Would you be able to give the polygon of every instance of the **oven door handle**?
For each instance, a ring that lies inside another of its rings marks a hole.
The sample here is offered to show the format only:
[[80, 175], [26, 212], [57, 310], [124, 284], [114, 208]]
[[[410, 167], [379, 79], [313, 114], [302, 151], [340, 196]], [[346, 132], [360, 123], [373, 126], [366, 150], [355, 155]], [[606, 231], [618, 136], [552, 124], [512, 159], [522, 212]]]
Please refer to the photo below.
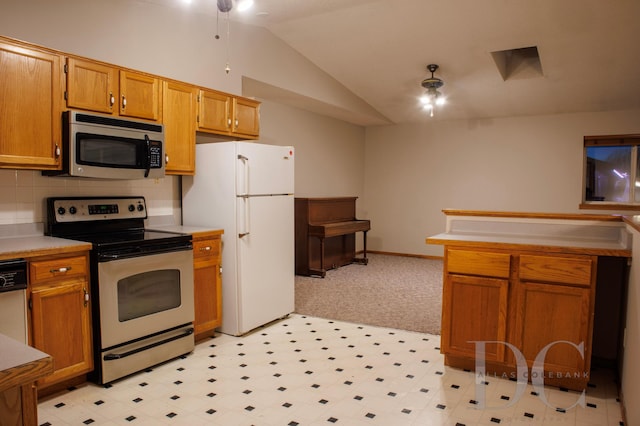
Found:
[[194, 333], [194, 329], [192, 326], [183, 333], [179, 335], [175, 336], [141, 347], [132, 350], [127, 352], [121, 353], [112, 353], [104, 355], [103, 359], [106, 361], [118, 360], [155, 347], [177, 340], [188, 336]]

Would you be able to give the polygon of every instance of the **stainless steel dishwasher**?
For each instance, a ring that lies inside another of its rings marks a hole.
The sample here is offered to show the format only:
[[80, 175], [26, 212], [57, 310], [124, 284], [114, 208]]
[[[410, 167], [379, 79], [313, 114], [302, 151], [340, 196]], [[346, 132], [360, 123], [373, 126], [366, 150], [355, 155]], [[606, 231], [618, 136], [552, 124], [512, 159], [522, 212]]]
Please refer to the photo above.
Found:
[[27, 281], [27, 262], [23, 259], [13, 259], [9, 260], [0, 261], [0, 333], [26, 344], [28, 343], [27, 317], [26, 295]]

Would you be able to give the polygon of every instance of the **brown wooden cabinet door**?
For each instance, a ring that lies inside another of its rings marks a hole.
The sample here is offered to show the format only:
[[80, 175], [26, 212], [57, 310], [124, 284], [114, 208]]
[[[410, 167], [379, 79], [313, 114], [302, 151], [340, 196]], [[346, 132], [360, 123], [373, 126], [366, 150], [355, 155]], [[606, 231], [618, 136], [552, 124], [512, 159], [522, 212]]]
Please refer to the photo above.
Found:
[[160, 117], [161, 91], [161, 83], [158, 78], [144, 74], [130, 71], [120, 70], [119, 110], [120, 116], [158, 121]]
[[212, 331], [222, 324], [222, 304], [221, 271], [220, 265], [221, 259], [221, 238], [217, 238], [195, 239], [193, 243], [194, 255], [194, 301], [195, 315], [194, 326], [196, 336], [205, 332]]
[[216, 264], [209, 266], [201, 267], [194, 270], [194, 291], [196, 295], [195, 300], [195, 317], [194, 326], [196, 335], [212, 330], [221, 325], [221, 311], [220, 304], [221, 300], [220, 281], [220, 266]]
[[175, 82], [163, 81], [163, 119], [165, 140], [166, 168], [166, 174], [192, 175], [195, 173], [195, 132], [197, 88], [190, 85]]
[[114, 112], [114, 106], [117, 101], [118, 95], [118, 72], [117, 68], [91, 61], [78, 58], [69, 57], [67, 60], [67, 87], [66, 98], [68, 107], [110, 114]]
[[[518, 308], [516, 318], [514, 346], [518, 348], [524, 356], [530, 369], [538, 355], [545, 346], [552, 344], [544, 359], [545, 371], [554, 376], [560, 376], [582, 377], [584, 372], [588, 372], [591, 348], [589, 330], [591, 306], [591, 288], [568, 286], [547, 283], [521, 282], [518, 288], [517, 300]], [[584, 344], [584, 356], [574, 347], [566, 343], [554, 343], [567, 340], [575, 345]], [[544, 377], [551, 377], [548, 373]]]
[[234, 116], [232, 132], [236, 134], [258, 137], [259, 133], [259, 107], [260, 103], [258, 102], [243, 98], [234, 98], [233, 105]]
[[231, 119], [232, 100], [231, 96], [222, 93], [206, 90], [200, 90], [198, 101], [198, 111], [197, 130], [201, 131], [217, 133], [227, 133], [231, 131], [232, 117]]
[[34, 347], [52, 356], [54, 367], [54, 373], [38, 381], [38, 386], [45, 386], [89, 372], [93, 367], [89, 306], [86, 297], [88, 293], [88, 283], [84, 280], [74, 280], [67, 282], [62, 282], [57, 285], [38, 287], [31, 292], [32, 326], [32, 342]]
[[[444, 281], [443, 294], [443, 308], [441, 340], [441, 351], [446, 355], [450, 355], [475, 358], [476, 345], [473, 341], [506, 341], [507, 313], [507, 306], [509, 283], [508, 279], [493, 278], [452, 274], [447, 274]], [[504, 361], [505, 346], [500, 344], [486, 344], [485, 361]]]
[[62, 69], [62, 58], [56, 54], [28, 48], [0, 40], [0, 134], [0, 167], [38, 169], [58, 169], [60, 165], [62, 95], [64, 84]]

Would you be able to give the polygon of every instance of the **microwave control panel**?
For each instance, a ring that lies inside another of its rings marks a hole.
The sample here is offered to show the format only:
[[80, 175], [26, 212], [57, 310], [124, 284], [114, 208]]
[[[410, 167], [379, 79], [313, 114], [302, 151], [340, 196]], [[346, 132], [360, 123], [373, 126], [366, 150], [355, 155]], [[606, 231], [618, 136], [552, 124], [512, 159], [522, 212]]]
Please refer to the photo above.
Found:
[[162, 143], [159, 141], [151, 141], [149, 147], [149, 160], [150, 168], [162, 168]]

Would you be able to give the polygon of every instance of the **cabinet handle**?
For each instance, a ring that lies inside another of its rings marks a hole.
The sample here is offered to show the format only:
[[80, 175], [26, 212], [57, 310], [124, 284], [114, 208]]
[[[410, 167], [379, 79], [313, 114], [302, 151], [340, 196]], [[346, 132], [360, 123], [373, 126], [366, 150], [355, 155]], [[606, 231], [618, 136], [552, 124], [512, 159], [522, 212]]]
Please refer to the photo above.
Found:
[[237, 119], [235, 119], [235, 127], [237, 128], [239, 124], [239, 120]]
[[222, 266], [220, 266], [219, 269], [219, 273], [222, 274]]
[[84, 305], [85, 307], [88, 306], [89, 298], [89, 294], [86, 288], [83, 288], [84, 294]]
[[50, 273], [65, 273], [71, 270], [73, 268], [69, 266], [67, 267], [61, 267], [57, 269], [52, 269], [51, 268]]
[[54, 152], [56, 158], [59, 158], [61, 153], [60, 147], [56, 142]]
[[113, 106], [115, 102], [115, 98], [112, 92], [111, 91], [109, 95], [110, 97], [110, 104], [111, 108]]
[[165, 164], [168, 164], [169, 162], [169, 156], [167, 155], [165, 155]]
[[210, 251], [212, 249], [211, 246], [207, 246], [206, 247], [202, 247], [201, 246], [200, 251]]
[[126, 107], [127, 102], [126, 99], [125, 95], [122, 95], [122, 109], [125, 109]]
[[231, 118], [228, 118], [227, 122], [228, 126], [231, 126], [232, 122]]

